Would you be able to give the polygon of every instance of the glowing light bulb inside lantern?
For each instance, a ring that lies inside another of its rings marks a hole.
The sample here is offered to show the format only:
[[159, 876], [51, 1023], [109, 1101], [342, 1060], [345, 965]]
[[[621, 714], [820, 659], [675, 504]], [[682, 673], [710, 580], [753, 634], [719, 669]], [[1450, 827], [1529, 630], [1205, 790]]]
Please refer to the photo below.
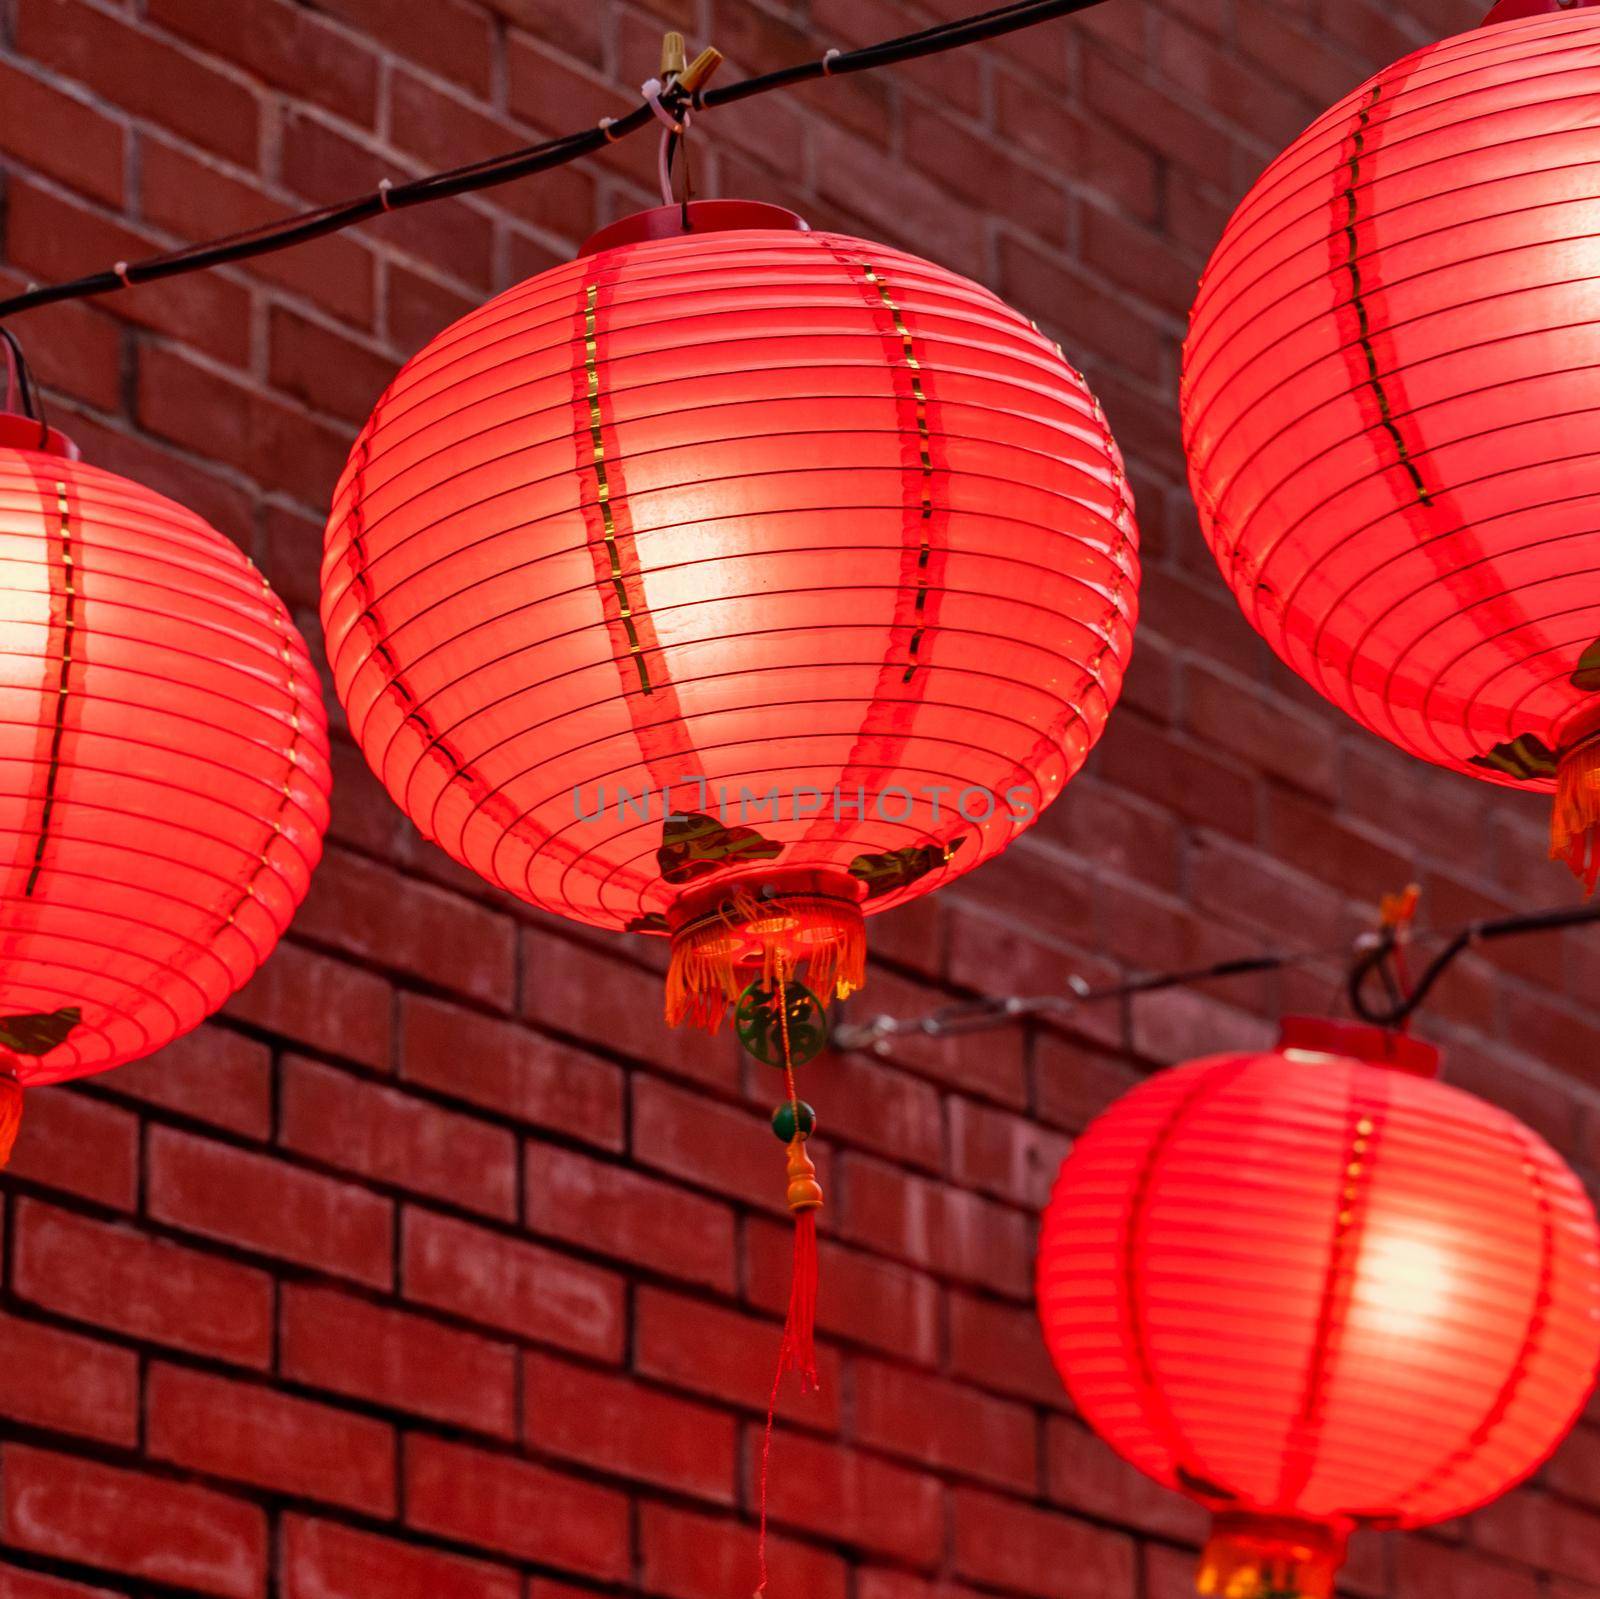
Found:
[[1352, 1313], [1375, 1332], [1395, 1339], [1423, 1335], [1448, 1309], [1452, 1296], [1451, 1252], [1422, 1235], [1390, 1232], [1365, 1239], [1355, 1273]]

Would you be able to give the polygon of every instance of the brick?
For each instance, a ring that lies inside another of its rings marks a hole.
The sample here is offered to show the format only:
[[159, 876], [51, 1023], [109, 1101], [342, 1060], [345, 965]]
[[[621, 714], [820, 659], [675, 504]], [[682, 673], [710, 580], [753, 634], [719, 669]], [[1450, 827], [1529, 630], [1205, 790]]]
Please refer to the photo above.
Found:
[[396, 1504], [395, 1441], [393, 1430], [379, 1422], [265, 1388], [163, 1364], [152, 1366], [146, 1385], [146, 1450], [150, 1457], [210, 1476], [228, 1478], [304, 1498], [326, 1501], [377, 1516], [391, 1515]]
[[[848, 1145], [867, 1149], [903, 1164], [938, 1172], [944, 1165], [942, 1104], [938, 1089], [908, 1073], [898, 1071], [875, 1055], [829, 1055], [808, 1070], [806, 1079], [818, 1082], [814, 1095], [821, 1119], [821, 1134], [831, 1146]], [[763, 1073], [758, 1092], [761, 1105], [768, 1110], [782, 1098], [777, 1081]], [[875, 950], [884, 947], [873, 927]]]
[[119, 1068], [113, 1076], [100, 1080], [113, 1093], [213, 1125], [247, 1138], [260, 1140], [270, 1136], [272, 1087], [271, 1052], [265, 1045], [227, 1028], [207, 1024], [178, 1039], [153, 1056]]
[[1297, 714], [1288, 702], [1274, 699], [1219, 674], [1194, 665], [1185, 675], [1188, 727], [1203, 744], [1231, 754], [1255, 769], [1264, 770], [1310, 794], [1331, 797], [1335, 791], [1336, 745], [1325, 719]]
[[622, 1284], [616, 1276], [542, 1247], [431, 1213], [409, 1208], [404, 1217], [402, 1281], [406, 1298], [488, 1326], [613, 1362], [621, 1355], [623, 1326]]
[[1136, 1578], [1135, 1547], [1132, 1539], [1059, 1514], [1050, 1513], [973, 1489], [956, 1489], [952, 1497], [954, 1535], [952, 1557], [955, 1574], [988, 1586], [1045, 1598], [1059, 1593], [1061, 1571], [1072, 1571], [1075, 1587], [1112, 1599], [1134, 1599]]
[[1220, 758], [1215, 747], [1198, 740], [1192, 742], [1157, 727], [1141, 717], [1124, 712], [1114, 717], [1096, 753], [1096, 770], [1103, 779], [1171, 809], [1185, 819], [1246, 841], [1256, 837], [1256, 780], [1245, 765]]
[[76, 0], [18, 0], [15, 19], [15, 44], [20, 51], [79, 81], [108, 102], [159, 122], [195, 143], [245, 166], [254, 165], [257, 156], [259, 111], [256, 97], [244, 86], [142, 28]]
[[382, 1306], [333, 1289], [286, 1283], [281, 1289], [280, 1369], [290, 1379], [389, 1408], [505, 1438], [517, 1432], [517, 1360], [510, 1345], [387, 1306]]
[[1411, 1599], [1538, 1599], [1541, 1587], [1532, 1574], [1482, 1556], [1470, 1550], [1441, 1544], [1414, 1534], [1400, 1540], [1396, 1552], [1399, 1589]]
[[114, 1570], [140, 1580], [183, 1588], [227, 1599], [252, 1599], [263, 1594], [267, 1555], [266, 1517], [258, 1508], [206, 1488], [179, 1483], [12, 1444], [0, 1451], [0, 1468], [4, 1475], [2, 1534], [7, 1544], [59, 1559]]
[[380, 1287], [391, 1282], [393, 1213], [389, 1201], [354, 1186], [256, 1154], [165, 1128], [154, 1128], [149, 1137], [148, 1210], [154, 1219], [253, 1251]]
[[[434, 276], [412, 269], [400, 261], [387, 261], [385, 265], [385, 302], [387, 310], [386, 334], [391, 343], [404, 350], [417, 350], [480, 303], [479, 298], [439, 281]], [[514, 281], [531, 274], [525, 271], [514, 271], [510, 275]]]
[[386, 1599], [520, 1599], [522, 1587], [519, 1575], [509, 1567], [461, 1557], [302, 1516], [287, 1516], [284, 1523], [282, 1587], [285, 1599], [364, 1599], [365, 1595], [380, 1594]]
[[[197, 365], [175, 351], [145, 346], [139, 352], [137, 383], [138, 418], [146, 429], [181, 446], [219, 458], [251, 478], [310, 504], [326, 504], [345, 459], [347, 440], [336, 431], [266, 393]], [[312, 887], [312, 898], [329, 865], [326, 856]]]
[[378, 42], [383, 48], [414, 60], [480, 94], [488, 89], [493, 35], [489, 18], [479, 7], [456, 0], [447, 0], [427, 17], [394, 8], [383, 0], [327, 0], [325, 9]]
[[966, 1294], [951, 1294], [949, 1307], [950, 1367], [955, 1375], [982, 1386], [1046, 1405], [1066, 1406], [1066, 1394], [1049, 1360], [1035, 1311]]
[[928, 1270], [1024, 1298], [1031, 1290], [1034, 1249], [1030, 1218], [1018, 1212], [1007, 1211], [970, 1192], [918, 1178], [877, 1161], [850, 1156], [842, 1164], [843, 1218], [839, 1228], [845, 1238]]
[[430, 982], [502, 1009], [509, 1009], [514, 1001], [515, 926], [507, 915], [429, 885], [405, 879], [385, 868], [341, 850], [327, 851], [295, 925], [301, 936], [329, 944], [343, 951], [401, 971], [424, 975]]
[[[632, 1082], [632, 1151], [635, 1159], [646, 1166], [712, 1187], [763, 1208], [785, 1212], [782, 1154], [765, 1119], [711, 1101], [697, 1094], [639, 1074]], [[809, 1149], [825, 1191], [829, 1180], [827, 1150], [820, 1137]]]
[[518, 1155], [514, 1134], [481, 1120], [448, 1111], [405, 1094], [300, 1057], [289, 1056], [281, 1067], [280, 1142], [295, 1153], [379, 1183], [434, 1197], [507, 1220], [515, 1217]]
[[1068, 1140], [1040, 1128], [1035, 1122], [961, 1098], [953, 1098], [949, 1104], [952, 1174], [957, 1182], [1031, 1210], [1043, 1209], [1060, 1165], [1069, 1150]]
[[[1026, 1099], [1021, 1036], [1013, 1033], [998, 1032], [987, 1037], [985, 1050], [980, 1058], [963, 1041], [950, 1037], [924, 1037], [908, 1033], [886, 1039], [882, 1057], [921, 1077], [1020, 1107]], [[852, 999], [847, 1013], [852, 1022], [878, 1015], [917, 1016], [942, 1007], [950, 996], [874, 966], [869, 972], [867, 987], [861, 997]], [[986, 919], [982, 968], [987, 981], [995, 971], [1013, 971], [989, 930], [997, 923]], [[969, 909], [956, 895], [945, 895], [953, 946], [960, 936], [960, 922]]]
[[[526, 135], [516, 127], [483, 111], [457, 93], [443, 91], [413, 72], [398, 69], [390, 79], [390, 120], [395, 144], [430, 168], [439, 169], [491, 158], [516, 149], [526, 142]], [[495, 203], [536, 227], [581, 238], [596, 227], [596, 182], [584, 165], [556, 167], [530, 183], [508, 185], [495, 193]], [[520, 59], [520, 49], [513, 43], [510, 57]]]
[[1205, 117], [1191, 111], [1134, 77], [1099, 47], [1089, 47], [1082, 54], [1084, 100], [1091, 118], [1104, 118], [1129, 137], [1190, 173], [1223, 188], [1230, 182], [1234, 145], [1228, 134]]
[[[72, 278], [117, 260], [135, 260], [158, 251], [159, 245], [147, 235], [107, 220], [83, 206], [14, 176], [8, 181], [5, 232], [7, 259], [31, 278], [47, 281]], [[118, 318], [176, 337], [224, 362], [242, 365], [249, 351], [249, 293], [241, 285], [215, 273], [196, 273], [141, 287], [137, 293], [115, 296], [105, 302], [106, 310]]]
[[227, 1014], [328, 1054], [382, 1069], [389, 1064], [392, 991], [382, 978], [295, 944], [281, 942], [268, 962], [226, 1007]]
[[582, 944], [553, 937], [538, 928], [524, 930], [522, 1013], [533, 1021], [617, 1053], [650, 1062], [655, 1068], [732, 1091], [739, 1083], [740, 1069], [735, 1046], [725, 1035], [711, 1038], [692, 1029], [666, 1030], [661, 1021], [662, 977], [597, 953]]
[[822, 1440], [784, 1430], [773, 1437], [774, 1456], [782, 1465], [769, 1478], [769, 1517], [777, 1523], [824, 1536], [830, 1541], [882, 1555], [920, 1569], [931, 1569], [940, 1562], [944, 1515], [944, 1493], [934, 1477]]
[[136, 1203], [139, 1159], [137, 1118], [122, 1110], [64, 1086], [30, 1089], [25, 1096], [23, 1128], [7, 1171], [12, 1177], [47, 1188], [77, 1194], [111, 1208], [130, 1211]]
[[532, 1352], [524, 1359], [524, 1440], [535, 1449], [617, 1475], [726, 1505], [735, 1502], [737, 1436], [734, 1418], [723, 1411], [675, 1397], [648, 1386]]
[[[371, 147], [311, 110], [291, 105], [282, 118], [280, 177], [285, 188], [312, 205], [335, 204], [355, 194], [374, 193], [383, 179], [399, 182], [417, 174], [411, 165]], [[487, 213], [458, 199], [395, 212], [365, 226], [362, 234], [379, 245], [398, 249], [481, 290], [491, 286], [494, 227]]]
[[14, 1211], [13, 1287], [21, 1299], [63, 1315], [159, 1343], [247, 1366], [266, 1368], [272, 1355], [272, 1284], [262, 1272], [122, 1227], [108, 1225], [25, 1200]]
[[208, 7], [196, 7], [184, 0], [150, 0], [145, 15], [153, 22], [235, 66], [243, 68], [263, 83], [325, 106], [350, 121], [371, 124], [376, 110], [378, 70], [375, 53], [355, 38], [287, 0], [237, 0], [226, 12]]
[[614, 1151], [622, 1148], [623, 1074], [612, 1062], [556, 1042], [524, 1026], [495, 1019], [424, 996], [407, 993], [400, 1000], [401, 1055], [399, 1073], [406, 1080], [527, 1125], [562, 1134]]
[[[139, 1418], [138, 1360], [131, 1352], [40, 1323], [0, 1314], [0, 1343], [7, 1353], [0, 1365], [0, 1414], [15, 1422], [92, 1437], [128, 1447], [137, 1442]], [[0, 1596], [6, 1591], [0, 1580]]]
[[1037, 1450], [1033, 1412], [1022, 1405], [975, 1392], [971, 1388], [879, 1361], [859, 1358], [852, 1363], [854, 1436], [860, 1441], [924, 1467], [933, 1467], [1031, 1494], [1037, 1485]]
[[405, 1471], [406, 1518], [410, 1526], [480, 1548], [603, 1579], [619, 1580], [629, 1569], [628, 1501], [622, 1493], [560, 1475], [534, 1463], [415, 1435], [407, 1441]]
[[1036, 1038], [1033, 1065], [1039, 1118], [1070, 1132], [1079, 1132], [1142, 1079], [1139, 1071], [1117, 1060], [1043, 1032]]
[[0, 1599], [114, 1599], [109, 1590], [68, 1581], [41, 1573], [8, 1566], [0, 1566]]
[[736, 1255], [734, 1213], [726, 1206], [616, 1164], [604, 1163], [550, 1144], [529, 1144], [525, 1162], [526, 1223], [530, 1230], [650, 1269], [660, 1270], [729, 1293], [735, 1286]]
[[[203, 157], [150, 137], [141, 144], [139, 168], [141, 215], [151, 224], [185, 241], [240, 232], [276, 220], [296, 207], [250, 181], [223, 171]], [[372, 249], [355, 234], [332, 235], [240, 264], [233, 270], [289, 289], [349, 323], [368, 327], [373, 319], [375, 271]]]
[[1208, 1516], [1191, 1501], [1160, 1486], [1128, 1464], [1086, 1427], [1066, 1417], [1049, 1417], [1046, 1424], [1044, 1461], [1047, 1496], [1055, 1503], [1095, 1519], [1149, 1535], [1187, 1543], [1204, 1542]]
[[284, 394], [314, 409], [363, 424], [397, 370], [392, 358], [354, 339], [284, 307], [274, 305], [269, 316], [269, 382]]
[[124, 129], [84, 99], [72, 96], [9, 64], [0, 64], [0, 142], [8, 156], [111, 206], [120, 206], [123, 196], [125, 158]]
[[[750, 1527], [741, 1520], [715, 1518], [661, 1503], [644, 1502], [639, 1512], [640, 1578], [643, 1589], [664, 1599], [705, 1599], [705, 1595], [742, 1592], [753, 1580], [753, 1559]], [[847, 1568], [841, 1559], [810, 1544], [768, 1533], [769, 1599], [846, 1599]]]
[[[635, 1291], [633, 1365], [639, 1373], [759, 1414], [765, 1411], [782, 1336], [778, 1320], [764, 1320], [708, 1302], [702, 1295], [686, 1296], [642, 1285]], [[795, 1382], [785, 1383], [779, 1391], [777, 1414], [804, 1426], [832, 1431], [839, 1426], [841, 1367], [837, 1352], [823, 1342], [816, 1349], [819, 1389], [803, 1395]]]
[[[817, 1315], [818, 1330], [928, 1366], [937, 1358], [939, 1334], [939, 1291], [931, 1277], [825, 1239], [819, 1241], [820, 1288]], [[744, 1277], [749, 1302], [778, 1313], [787, 1308], [792, 1272], [792, 1227], [753, 1221], [746, 1229]]]

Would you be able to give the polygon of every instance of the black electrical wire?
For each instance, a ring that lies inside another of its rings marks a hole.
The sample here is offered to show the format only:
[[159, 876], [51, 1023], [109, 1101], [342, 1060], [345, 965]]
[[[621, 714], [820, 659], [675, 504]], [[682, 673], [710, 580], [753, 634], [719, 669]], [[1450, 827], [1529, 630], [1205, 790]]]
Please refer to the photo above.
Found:
[[[0, 302], [0, 318], [58, 302], [96, 297], [148, 282], [231, 264], [302, 244], [403, 209], [516, 181], [603, 151], [608, 145], [653, 125], [656, 113], [644, 102], [626, 114], [589, 129], [403, 183], [384, 183], [379, 190], [219, 239], [128, 262], [66, 282], [34, 287]], [[1103, 4], [1106, 0], [1020, 0], [992, 11], [848, 51], [829, 51], [825, 57], [693, 94], [670, 82], [659, 97], [670, 115], [728, 104], [805, 82], [872, 70], [982, 42]]]
[[[869, 1049], [898, 1035], [947, 1036], [998, 1028], [1032, 1016], [1065, 1015], [1088, 1005], [1243, 975], [1266, 973], [1343, 958], [1351, 961], [1346, 988], [1352, 1010], [1364, 1022], [1389, 1028], [1404, 1027], [1455, 959], [1474, 945], [1514, 936], [1600, 923], [1600, 900], [1583, 905], [1474, 921], [1459, 928], [1415, 935], [1415, 941], [1445, 941], [1412, 985], [1402, 986], [1394, 970], [1401, 935], [1392, 926], [1358, 940], [1354, 948], [1275, 953], [1233, 959], [1198, 968], [1132, 975], [1125, 980], [1096, 987], [1076, 978], [1069, 981], [1071, 994], [985, 998], [951, 1005], [918, 1017], [878, 1016], [860, 1023], [840, 1022], [830, 1038], [831, 1047], [842, 1052]], [[1372, 978], [1381, 977], [1390, 998], [1387, 1005], [1374, 1004], [1365, 993]]]

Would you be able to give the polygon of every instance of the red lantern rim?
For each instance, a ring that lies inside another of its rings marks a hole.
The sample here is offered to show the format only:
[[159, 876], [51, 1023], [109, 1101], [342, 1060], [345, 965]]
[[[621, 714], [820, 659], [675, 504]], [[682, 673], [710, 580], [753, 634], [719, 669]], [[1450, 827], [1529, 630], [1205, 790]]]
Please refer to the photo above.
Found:
[[796, 212], [771, 203], [731, 199], [708, 199], [644, 210], [615, 220], [591, 235], [578, 250], [578, 259], [620, 246], [696, 234], [743, 230], [810, 231], [810, 224]]
[[1498, 0], [1485, 19], [1483, 26], [1493, 26], [1502, 23], [1548, 15], [1555, 15], [1599, 4], [1600, 0]]
[[1437, 1077], [1441, 1059], [1439, 1048], [1409, 1035], [1362, 1023], [1296, 1015], [1282, 1019], [1279, 1050], [1340, 1057], [1399, 1070], [1420, 1078]]
[[50, 427], [40, 419], [19, 413], [0, 411], [0, 447], [62, 457], [74, 461], [80, 459], [80, 450], [76, 443], [60, 431]]

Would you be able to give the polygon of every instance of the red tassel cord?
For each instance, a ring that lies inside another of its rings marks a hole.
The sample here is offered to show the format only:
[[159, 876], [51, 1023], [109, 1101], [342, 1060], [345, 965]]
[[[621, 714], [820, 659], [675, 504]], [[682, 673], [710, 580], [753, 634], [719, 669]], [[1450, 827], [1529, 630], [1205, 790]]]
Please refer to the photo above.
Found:
[[795, 1248], [790, 1300], [764, 1431], [759, 1488], [760, 1520], [758, 1539], [759, 1580], [755, 1595], [764, 1595], [768, 1580], [766, 1545], [769, 1471], [775, 1409], [786, 1372], [797, 1372], [803, 1394], [819, 1388], [815, 1351], [815, 1324], [819, 1271], [816, 1218], [824, 1197], [805, 1144], [815, 1124], [812, 1110], [799, 1100], [788, 1033], [785, 976], [781, 960], [776, 975], [784, 1070], [789, 1099], [774, 1118], [774, 1129], [787, 1138], [787, 1202], [795, 1217]]
[[0, 1168], [4, 1167], [9, 1161], [20, 1124], [22, 1113], [23, 1096], [20, 1084], [15, 1076], [0, 1069]]

